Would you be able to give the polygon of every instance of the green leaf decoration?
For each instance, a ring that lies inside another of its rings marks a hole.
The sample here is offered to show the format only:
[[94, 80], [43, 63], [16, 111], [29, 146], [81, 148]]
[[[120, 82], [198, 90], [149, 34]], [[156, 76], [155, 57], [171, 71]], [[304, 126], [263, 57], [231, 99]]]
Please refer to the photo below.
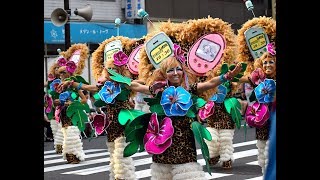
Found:
[[118, 120], [121, 125], [126, 125], [129, 120], [131, 121], [137, 117], [142, 115], [145, 114], [145, 113], [139, 110], [131, 109], [130, 110], [126, 109], [121, 109], [121, 110], [118, 116]]
[[127, 77], [123, 76], [122, 75], [117, 73], [113, 70], [109, 68], [108, 71], [110, 74], [111, 75], [110, 78], [115, 81], [120, 83], [124, 83], [128, 85], [129, 87], [131, 84], [131, 79]]
[[201, 147], [202, 155], [205, 160], [208, 173], [211, 175], [211, 171], [209, 163], [210, 156], [209, 155], [209, 150], [207, 145], [204, 140], [205, 139], [209, 141], [213, 140], [212, 139], [212, 137], [209, 131], [203, 126], [199, 123], [199, 122], [195, 121], [191, 123], [191, 127], [194, 134], [194, 136], [197, 142], [200, 146]]
[[91, 141], [95, 133], [95, 129], [92, 129], [89, 139], [89, 143]]
[[155, 104], [151, 106], [150, 105], [150, 110], [153, 114], [155, 112], [160, 116], [161, 115], [165, 115], [163, 108], [160, 104]]
[[120, 94], [117, 95], [115, 99], [118, 101], [124, 101], [128, 99], [130, 92], [130, 90], [129, 90], [123, 86], [121, 86], [121, 90]]
[[249, 98], [250, 103], [251, 102], [256, 100], [255, 92], [253, 90]]
[[102, 107], [106, 105], [108, 103], [106, 103], [100, 99], [98, 101], [97, 99], [94, 103], [95, 106], [98, 107]]
[[137, 132], [144, 127], [143, 125], [139, 124], [128, 128], [125, 128], [125, 132], [126, 136], [129, 136], [126, 138], [126, 142], [129, 142], [134, 141], [134, 140], [136, 137]]
[[100, 97], [98, 93], [95, 93], [93, 96], [96, 101], [101, 99], [100, 98]]
[[68, 106], [67, 111], [66, 113], [69, 118], [71, 118], [72, 123], [74, 126], [78, 126], [79, 130], [82, 132], [84, 131], [85, 127], [85, 122], [89, 121], [88, 120], [88, 117], [86, 113], [84, 111], [86, 110], [86, 106], [81, 103], [78, 101], [74, 101], [73, 103]]
[[47, 116], [49, 120], [53, 119], [53, 115], [55, 110], [54, 109], [53, 107], [51, 110], [47, 115]]
[[59, 96], [60, 94], [54, 91], [51, 91], [50, 94], [53, 100], [55, 99], [59, 99]]
[[229, 70], [231, 71], [237, 66], [235, 64], [231, 64], [229, 67]]
[[196, 104], [195, 104], [198, 109], [202, 107], [206, 104], [206, 102], [203, 98], [199, 98], [199, 96], [196, 100]]
[[81, 82], [84, 84], [89, 84], [82, 76], [76, 75], [77, 76], [72, 76], [74, 77], [76, 82], [80, 83]]
[[148, 103], [149, 107], [150, 106], [157, 104], [160, 104], [161, 96], [162, 96], [162, 92], [158, 92], [155, 97], [148, 98], [144, 98], [144, 101]]
[[220, 75], [223, 74], [227, 73], [228, 71], [228, 66], [225, 62], [224, 65], [223, 63], [221, 67], [221, 71]]
[[241, 105], [237, 99], [235, 98], [227, 98], [226, 100], [225, 98], [224, 104], [226, 109], [229, 114], [231, 114], [232, 119], [235, 123], [237, 128], [240, 129], [241, 127], [241, 122], [242, 118], [241, 113]]
[[87, 103], [83, 104], [84, 108], [84, 110], [87, 112], [85, 113], [90, 113], [90, 108], [88, 104]]
[[143, 139], [146, 132], [150, 117], [152, 113], [148, 113], [137, 117], [126, 125], [124, 132], [126, 138], [126, 142], [129, 143], [125, 148], [124, 151], [124, 157], [126, 157], [130, 156], [139, 151], [140, 152], [144, 151], [144, 148]]
[[245, 72], [245, 71], [247, 67], [247, 63], [241, 63], [242, 70], [240, 71], [241, 73]]
[[78, 96], [78, 94], [74, 92], [71, 93], [71, 97], [74, 101]]
[[52, 80], [53, 81], [48, 81], [47, 88], [50, 89], [50, 84], [54, 81]]
[[241, 78], [244, 74], [240, 72], [240, 73], [235, 76], [235, 78]]
[[139, 146], [139, 142], [137, 141], [133, 141], [125, 147], [123, 156], [126, 157], [128, 157], [134, 154], [138, 151]]
[[65, 78], [64, 81], [68, 81], [75, 80], [75, 79], [72, 75], [71, 77]]
[[192, 109], [193, 108], [189, 108], [189, 110], [187, 112], [186, 116], [190, 118], [195, 118], [196, 116], [196, 115]]
[[241, 107], [239, 101], [235, 98], [226, 98], [224, 102], [225, 107], [227, 111], [230, 115], [231, 111], [231, 109], [237, 105], [238, 103], [240, 109]]
[[234, 82], [238, 82], [239, 80], [239, 78], [235, 77], [230, 81]]

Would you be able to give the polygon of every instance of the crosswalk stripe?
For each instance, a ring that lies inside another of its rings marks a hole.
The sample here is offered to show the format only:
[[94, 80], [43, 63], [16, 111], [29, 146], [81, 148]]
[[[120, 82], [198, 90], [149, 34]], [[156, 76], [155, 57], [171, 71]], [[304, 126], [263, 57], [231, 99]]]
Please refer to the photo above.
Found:
[[[84, 161], [78, 164], [69, 164], [59, 165], [55, 166], [47, 167], [44, 168], [44, 172], [56, 171], [57, 170], [66, 169], [76, 167], [88, 165], [92, 164], [101, 163], [107, 162], [110, 161], [110, 157], [105, 158], [92, 160]], [[142, 153], [137, 153], [130, 157], [137, 157], [147, 155], [149, 154], [146, 152], [140, 152]]]
[[[138, 171], [135, 173], [137, 178], [139, 179], [140, 178], [144, 178], [151, 177], [151, 169], [148, 169], [144, 170]], [[211, 176], [209, 173], [205, 173], [205, 177], [208, 179], [214, 179], [227, 176], [233, 175], [233, 174], [217, 173], [211, 173]]]
[[44, 155], [45, 154], [55, 153], [57, 151], [53, 150], [48, 150], [50, 151], [44, 151]]
[[[50, 164], [64, 162], [68, 162], [61, 157], [60, 159], [48, 160], [44, 162], [44, 165]], [[87, 158], [91, 158], [96, 157], [103, 156], [107, 155], [107, 152], [103, 152], [101, 153], [97, 153], [93, 154], [85, 155], [85, 159]]]
[[263, 176], [261, 176], [257, 177], [248, 179], [245, 180], [263, 180]]
[[[93, 152], [104, 151], [102, 150], [107, 151], [107, 149], [87, 149], [89, 150], [84, 150], [84, 154], [85, 153]], [[62, 155], [60, 154], [54, 154], [52, 155], [46, 155], [45, 154], [44, 159], [56, 157], [61, 157], [62, 159]], [[107, 155], [109, 155], [109, 152], [107, 152]]]
[[[103, 172], [105, 171], [109, 171], [110, 167], [109, 165], [103, 165], [105, 166], [96, 167], [92, 168], [84, 169], [62, 173], [63, 174], [73, 174], [82, 175], [86, 175]], [[250, 150], [242, 151], [234, 153], [234, 159], [235, 159], [252, 156], [257, 155], [257, 149], [254, 149]], [[134, 160], [134, 166], [137, 166], [135, 167], [142, 165], [151, 164], [152, 162], [152, 158], [150, 157], [146, 158], [137, 160]], [[200, 159], [196, 162], [200, 163], [201, 166], [205, 165], [205, 161], [204, 159]], [[200, 150], [199, 148], [198, 150]], [[140, 176], [139, 178], [141, 178]], [[151, 174], [150, 175], [151, 177]]]
[[[111, 159], [108, 157], [106, 158], [102, 158], [91, 160], [87, 160], [78, 164], [66, 164], [53, 166], [44, 168], [44, 172], [56, 171], [57, 170], [73, 168], [93, 164], [103, 163], [107, 163]], [[71, 174], [84, 172], [87, 172], [83, 174], [91, 174], [99, 172], [107, 171], [106, 166], [100, 166], [100, 168], [98, 167], [92, 168], [88, 168], [91, 170], [85, 169], [84, 169], [62, 173], [63, 174]], [[251, 155], [249, 156], [256, 155], [257, 153], [257, 149], [253, 149], [251, 150], [239, 152], [234, 153], [234, 157], [235, 159], [245, 157]], [[234, 144], [233, 148], [234, 147], [237, 147], [254, 144], [256, 143], [256, 140], [252, 141], [251, 141]], [[140, 152], [142, 153], [137, 153], [132, 156], [133, 157], [143, 156], [149, 154], [146, 152]], [[143, 161], [143, 160], [137, 162], [147, 162], [151, 163], [151, 158], [150, 156], [150, 160]], [[50, 164], [56, 161], [53, 161], [49, 160], [49, 163], [45, 161], [45, 164]], [[197, 148], [197, 154], [201, 154], [201, 150]], [[202, 159], [202, 165], [206, 164], [205, 163], [204, 159]], [[58, 162], [64, 162], [60, 158]], [[105, 152], [105, 155], [109, 154], [109, 152]], [[49, 152], [48, 150], [44, 153]], [[103, 153], [99, 153], [97, 154], [101, 154]], [[93, 156], [96, 157], [98, 156]]]
[[258, 161], [255, 161], [251, 162], [245, 164], [252, 165], [258, 165]]
[[240, 143], [234, 144], [233, 145], [234, 148], [242, 146], [250, 145], [258, 143], [257, 142], [257, 140], [253, 140], [251, 141], [244, 142]]

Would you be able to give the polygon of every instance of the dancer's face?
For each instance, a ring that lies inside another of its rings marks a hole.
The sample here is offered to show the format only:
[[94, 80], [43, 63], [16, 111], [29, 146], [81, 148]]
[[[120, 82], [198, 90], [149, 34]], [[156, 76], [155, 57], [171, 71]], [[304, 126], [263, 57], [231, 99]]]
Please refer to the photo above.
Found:
[[168, 81], [170, 82], [170, 85], [176, 86], [180, 86], [181, 84], [182, 79], [183, 75], [183, 70], [181, 66], [177, 66], [172, 68], [167, 69], [166, 73]]
[[60, 78], [62, 81], [66, 78], [67, 78], [71, 76], [69, 72], [67, 71], [65, 66], [61, 67], [58, 69], [59, 75], [60, 73]]
[[59, 71], [59, 66], [58, 66], [54, 68], [55, 76], [57, 78], [61, 77], [60, 76], [59, 72], [58, 69]]
[[267, 76], [268, 77], [273, 77], [275, 75], [276, 71], [276, 62], [274, 58], [267, 58], [263, 60], [262, 59], [262, 63], [263, 67], [262, 65], [263, 70]]

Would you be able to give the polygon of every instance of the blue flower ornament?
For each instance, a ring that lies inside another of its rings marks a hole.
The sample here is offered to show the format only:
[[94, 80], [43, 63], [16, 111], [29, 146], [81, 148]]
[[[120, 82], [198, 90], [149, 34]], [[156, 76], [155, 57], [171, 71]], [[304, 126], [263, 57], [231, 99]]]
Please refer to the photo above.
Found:
[[259, 103], [268, 103], [273, 102], [276, 90], [276, 82], [272, 79], [266, 79], [258, 85], [254, 90], [256, 97]]
[[213, 95], [210, 99], [210, 101], [213, 101], [217, 103], [223, 103], [227, 93], [227, 87], [226, 87], [223, 85], [219, 85], [217, 91], [217, 93]]
[[68, 91], [64, 91], [66, 92], [61, 93], [59, 96], [60, 103], [63, 104], [69, 99], [71, 98], [71, 93]]
[[120, 94], [121, 90], [120, 84], [112, 82], [113, 81], [106, 81], [104, 84], [104, 85], [98, 93], [100, 97], [100, 99], [108, 104], [113, 104], [117, 95]]
[[191, 98], [191, 97], [190, 93], [180, 86], [176, 88], [174, 86], [170, 86], [163, 91], [161, 98], [160, 103], [162, 106], [166, 116], [185, 116], [187, 113], [188, 109], [192, 106], [193, 102]]
[[56, 79], [52, 81], [50, 85], [50, 90], [56, 92], [56, 89], [59, 84], [61, 84], [61, 80], [60, 79]]

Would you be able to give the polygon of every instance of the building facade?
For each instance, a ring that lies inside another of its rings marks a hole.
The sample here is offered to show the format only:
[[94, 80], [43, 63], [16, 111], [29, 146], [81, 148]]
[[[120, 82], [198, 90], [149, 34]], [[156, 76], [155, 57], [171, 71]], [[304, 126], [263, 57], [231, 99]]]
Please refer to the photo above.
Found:
[[[201, 18], [210, 16], [214, 18], [219, 18], [232, 24], [232, 28], [236, 30], [240, 28], [242, 24], [253, 17], [252, 11], [248, 11], [243, 0], [44, 0], [44, 52], [45, 56], [44, 71], [44, 80], [47, 80], [47, 71], [51, 65], [56, 59], [58, 55], [57, 49], [65, 50], [64, 31], [64, 26], [56, 27], [51, 20], [51, 15], [54, 10], [58, 8], [64, 9], [65, 2], [68, 2], [70, 11], [70, 38], [71, 44], [78, 43], [85, 43], [89, 46], [90, 54], [106, 39], [117, 35], [126, 36], [130, 38], [139, 38], [147, 34], [149, 25], [147, 20], [142, 21], [137, 15], [137, 10], [141, 8], [146, 10], [149, 14], [149, 18], [155, 24], [160, 21], [166, 21], [170, 18], [174, 22], [179, 22], [191, 19]], [[254, 13], [256, 17], [261, 16], [266, 16], [275, 18], [275, 4], [276, 0], [251, 0], [254, 6]], [[75, 8], [80, 9], [86, 6], [89, 3], [93, 12], [92, 19], [88, 22], [82, 17], [74, 14]], [[95, 83], [91, 75], [91, 57], [90, 55], [84, 70], [83, 76], [89, 83]], [[118, 30], [114, 23], [116, 18], [121, 18], [121, 24]]]

